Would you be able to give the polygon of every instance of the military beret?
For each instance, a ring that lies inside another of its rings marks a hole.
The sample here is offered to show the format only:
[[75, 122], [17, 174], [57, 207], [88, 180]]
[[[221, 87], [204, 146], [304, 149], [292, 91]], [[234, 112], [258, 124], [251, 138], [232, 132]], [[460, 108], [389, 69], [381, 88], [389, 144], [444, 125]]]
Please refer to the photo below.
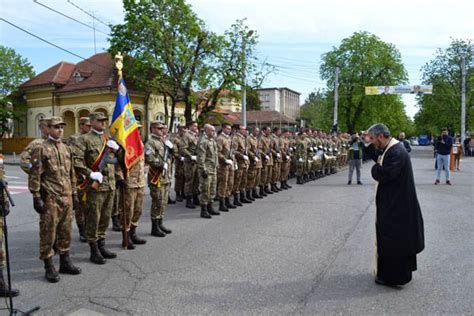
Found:
[[49, 126], [64, 125], [66, 125], [66, 123], [64, 123], [62, 117], [54, 116], [51, 117], [46, 120], [46, 121]]
[[86, 125], [90, 125], [90, 118], [88, 117], [80, 117], [79, 120], [79, 124]]
[[102, 121], [103, 120], [108, 120], [108, 118], [103, 114], [105, 113], [99, 112], [93, 112], [89, 114], [89, 119], [91, 120], [95, 119], [96, 120]]

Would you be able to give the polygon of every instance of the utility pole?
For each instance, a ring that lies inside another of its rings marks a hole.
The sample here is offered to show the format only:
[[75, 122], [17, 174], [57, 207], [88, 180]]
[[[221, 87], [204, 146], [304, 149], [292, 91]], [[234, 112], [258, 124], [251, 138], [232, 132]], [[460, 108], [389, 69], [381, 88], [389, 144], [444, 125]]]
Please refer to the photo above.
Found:
[[96, 17], [92, 16], [93, 27], [94, 43], [94, 50], [95, 54], [97, 53], [96, 48], [96, 38], [95, 23], [95, 18]]
[[338, 128], [338, 96], [339, 76], [339, 67], [336, 67], [335, 72], [334, 94], [334, 105], [333, 124], [333, 132], [337, 132]]
[[246, 42], [248, 37], [252, 36], [253, 32], [251, 29], [248, 33], [243, 36], [242, 41], [242, 55], [243, 61], [242, 82], [241, 92], [242, 114], [242, 122], [244, 127], [247, 127], [246, 103]]
[[464, 141], [466, 137], [466, 121], [465, 123], [466, 117], [466, 75], [465, 58], [463, 55], [461, 62], [461, 75], [462, 79], [461, 82], [461, 144], [464, 144]]

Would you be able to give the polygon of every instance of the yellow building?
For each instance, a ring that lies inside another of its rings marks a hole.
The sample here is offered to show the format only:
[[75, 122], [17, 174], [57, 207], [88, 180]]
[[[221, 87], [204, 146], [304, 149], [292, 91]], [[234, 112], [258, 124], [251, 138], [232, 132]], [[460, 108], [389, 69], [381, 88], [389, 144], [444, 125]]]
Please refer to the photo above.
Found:
[[[81, 116], [88, 116], [90, 112], [99, 111], [108, 116], [110, 123], [115, 105], [117, 81], [117, 74], [114, 68], [113, 57], [108, 53], [99, 53], [77, 64], [65, 62], [60, 62], [19, 86], [27, 103], [26, 125], [17, 129], [17, 136], [39, 137], [38, 122], [41, 118], [52, 115], [61, 116], [66, 124], [64, 138], [78, 132], [78, 121]], [[136, 119], [143, 125], [147, 127], [143, 129], [143, 136], [147, 135], [149, 122], [153, 120], [159, 120], [165, 123], [165, 104], [163, 95], [152, 94], [147, 97], [145, 93], [135, 90], [131, 82], [126, 82]], [[172, 127], [184, 124], [184, 103], [177, 103], [175, 111], [175, 120]], [[171, 106], [168, 106], [168, 113], [171, 113]]]

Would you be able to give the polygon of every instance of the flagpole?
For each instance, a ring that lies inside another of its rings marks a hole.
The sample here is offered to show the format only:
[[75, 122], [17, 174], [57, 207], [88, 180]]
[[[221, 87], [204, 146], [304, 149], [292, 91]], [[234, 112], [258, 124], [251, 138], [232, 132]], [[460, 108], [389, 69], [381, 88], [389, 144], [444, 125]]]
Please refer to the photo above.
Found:
[[[122, 244], [124, 249], [127, 250], [128, 248], [128, 239], [129, 241], [127, 227], [128, 229], [128, 220], [127, 211], [125, 208], [125, 197], [124, 199], [125, 188], [122, 186], [120, 189], [120, 201], [122, 213], [122, 236], [123, 240]], [[118, 78], [117, 87], [119, 86], [122, 79], [123, 59], [121, 52], [118, 52], [115, 56], [115, 66], [117, 69]], [[124, 173], [124, 179], [126, 176], [126, 169]]]

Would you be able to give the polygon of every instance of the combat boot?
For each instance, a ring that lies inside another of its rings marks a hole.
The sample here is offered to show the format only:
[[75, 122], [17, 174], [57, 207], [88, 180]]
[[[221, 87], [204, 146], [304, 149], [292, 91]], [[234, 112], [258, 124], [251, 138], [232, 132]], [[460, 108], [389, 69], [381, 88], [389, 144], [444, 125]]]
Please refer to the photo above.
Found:
[[166, 228], [163, 224], [163, 220], [161, 217], [158, 221], [158, 226], [162, 232], [164, 232], [166, 234], [171, 234], [172, 232], [171, 230]]
[[304, 184], [303, 180], [301, 176], [297, 176], [297, 180], [296, 183], [302, 185]]
[[168, 204], [176, 204], [176, 200], [173, 200], [169, 194], [168, 196]]
[[184, 193], [183, 195], [181, 191], [176, 191], [176, 201], [179, 202], [183, 201]]
[[284, 181], [285, 186], [287, 189], [291, 189], [293, 187], [287, 184], [287, 180]]
[[277, 189], [275, 184], [273, 182], [271, 185], [271, 189], [270, 190], [274, 193], [280, 192], [277, 190]]
[[77, 275], [82, 273], [80, 272], [82, 272], [80, 268], [73, 265], [70, 258], [69, 253], [70, 252], [64, 252], [66, 253], [60, 255], [60, 262], [59, 273], [66, 274]]
[[134, 244], [138, 244], [138, 245], [142, 244], [146, 244], [146, 240], [138, 237], [136, 233], [136, 227], [138, 226], [132, 225], [131, 225], [129, 233], [130, 238], [133, 243]]
[[113, 215], [112, 218], [112, 230], [115, 231], [120, 232], [122, 229], [119, 219], [119, 216], [117, 215]]
[[89, 244], [91, 253], [90, 256], [90, 261], [96, 264], [105, 264], [106, 262], [106, 261], [99, 251], [98, 248], [97, 242], [90, 242]]
[[195, 207], [195, 205], [194, 205], [192, 196], [187, 196], [186, 199], [186, 208], [194, 209]]
[[98, 244], [99, 251], [104, 258], [109, 259], [113, 259], [117, 257], [116, 253], [114, 253], [105, 248], [105, 239], [98, 239], [97, 242], [97, 246]]
[[264, 189], [264, 186], [261, 186], [259, 187], [260, 191], [259, 189], [260, 193], [259, 191], [260, 196], [262, 196], [262, 198], [267, 196], [267, 194]]
[[250, 200], [251, 202], [255, 201], [255, 199], [252, 195], [252, 191], [251, 190], [247, 190], [246, 192], [246, 196], [247, 200]]
[[240, 201], [239, 198], [239, 193], [234, 193], [234, 199], [233, 204], [236, 206], [243, 206]]
[[220, 215], [220, 212], [214, 210], [212, 202], [209, 202], [207, 205], [207, 212], [211, 215]]
[[281, 181], [280, 184], [280, 188], [283, 190], [287, 190], [288, 188], [287, 189], [286, 185], [284, 181]]
[[226, 205], [225, 203], [225, 199], [221, 197], [219, 199], [219, 211], [224, 212], [228, 212], [229, 210]]
[[87, 243], [87, 239], [85, 235], [85, 225], [83, 224], [77, 224], [78, 229], [79, 233], [79, 239], [80, 241], [85, 243], [86, 241]]
[[283, 189], [279, 187], [278, 186], [276, 181], [274, 184], [276, 190], [278, 191], [282, 191]]
[[225, 206], [229, 209], [235, 209], [236, 207], [231, 201], [229, 197], [225, 197]]
[[48, 257], [50, 258], [44, 259], [45, 277], [49, 282], [54, 283], [59, 282], [60, 278], [60, 277], [54, 266], [52, 259], [52, 257]]
[[264, 190], [264, 191], [268, 196], [268, 194], [272, 194], [275, 193], [271, 191], [267, 185], [265, 185]]
[[8, 285], [5, 283], [3, 274], [3, 270], [0, 270], [0, 297], [15, 297], [19, 295], [20, 294], [19, 290], [12, 288], [13, 289], [9, 289]]
[[135, 248], [135, 247], [132, 240], [131, 239], [129, 231], [127, 234], [127, 245], [126, 245], [125, 244], [125, 241], [122, 237], [122, 247], [125, 248], [125, 246], [127, 250], [134, 250]]
[[152, 219], [152, 225], [151, 234], [152, 236], [161, 237], [165, 237], [166, 235], [159, 227], [158, 223], [158, 219]]
[[244, 191], [241, 191], [240, 194], [240, 202], [243, 203], [247, 204], [252, 203], [252, 201], [248, 199], [247, 199], [246, 195]]
[[201, 212], [200, 216], [203, 218], [207, 218], [209, 219], [213, 217], [208, 213], [207, 208], [207, 206], [205, 205], [201, 205]]
[[193, 195], [193, 202], [195, 206], [201, 205], [200, 204], [199, 196], [197, 195]]
[[256, 199], [260, 199], [264, 197], [260, 195], [257, 191], [257, 189], [253, 188], [255, 189], [252, 189], [251, 193], [253, 198]]

